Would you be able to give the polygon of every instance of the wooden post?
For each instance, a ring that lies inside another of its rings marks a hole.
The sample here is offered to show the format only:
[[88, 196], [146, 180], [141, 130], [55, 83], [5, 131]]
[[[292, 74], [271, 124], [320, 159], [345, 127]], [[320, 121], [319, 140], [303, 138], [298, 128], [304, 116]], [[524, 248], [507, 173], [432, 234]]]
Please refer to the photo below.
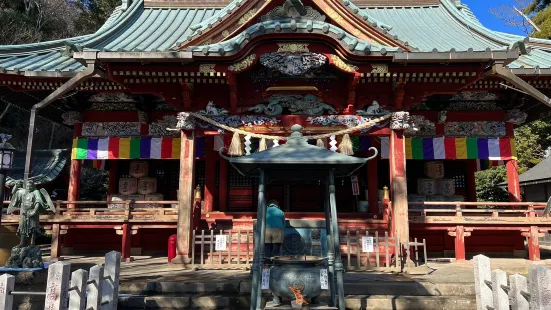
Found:
[[405, 150], [405, 142], [403, 130], [392, 130], [390, 137], [390, 147], [389, 154], [391, 189], [391, 199], [393, 210], [393, 220], [394, 226], [393, 228], [400, 243], [405, 243], [409, 242], [408, 204], [407, 197], [406, 165]]
[[528, 238], [528, 255], [530, 260], [535, 261], [539, 261], [540, 259], [540, 251], [539, 238], [544, 236], [544, 234], [539, 232], [539, 230], [537, 226], [532, 226], [526, 231], [522, 232], [523, 236]]
[[377, 158], [367, 161], [367, 187], [368, 193], [369, 209], [368, 213], [379, 213], [378, 192], [379, 185], [378, 184], [378, 160]]
[[491, 272], [490, 259], [483, 255], [477, 255], [473, 258], [474, 266], [474, 271], [475, 289], [477, 306], [477, 310], [487, 310], [489, 306], [493, 308], [493, 295], [492, 290], [487, 284], [487, 282], [491, 282]]
[[175, 263], [187, 264], [191, 263], [190, 255], [191, 251], [190, 244], [192, 224], [191, 221], [193, 217], [194, 181], [194, 162], [195, 140], [193, 131], [189, 131], [181, 130], [181, 137], [180, 166], [178, 205], [179, 205], [177, 231], [177, 256], [170, 262]]
[[102, 310], [116, 310], [118, 305], [119, 287], [120, 269], [121, 253], [113, 251], [106, 254], [105, 257], [104, 278], [102, 286], [102, 299], [101, 297], [102, 304], [100, 308]]
[[517, 202], [521, 201], [521, 194], [520, 190], [519, 177], [517, 160], [508, 160], [506, 163], [507, 177], [509, 197], [511, 202]]
[[216, 163], [218, 155], [214, 150], [214, 136], [205, 136], [206, 150], [205, 172], [204, 203], [204, 212], [207, 213], [213, 212], [214, 208], [214, 198], [216, 183]]
[[13, 295], [9, 294], [14, 290], [15, 280], [15, 276], [7, 274], [0, 275], [0, 309], [12, 310], [13, 304]]
[[219, 193], [218, 195], [219, 211], [224, 212], [228, 209], [228, 172], [229, 164], [227, 160], [221, 158], [220, 162], [219, 179]]
[[70, 264], [65, 262], [58, 262], [53, 264], [48, 267], [48, 271], [46, 291], [45, 305], [44, 309], [53, 310], [63, 310], [67, 309], [68, 293], [70, 277]]
[[86, 309], [86, 286], [88, 279], [88, 272], [82, 269], [73, 272], [71, 275], [69, 294], [69, 309], [73, 310], [82, 310]]
[[[82, 161], [80, 160], [71, 159], [70, 166], [70, 171], [68, 192], [67, 201], [79, 201], [80, 182], [81, 170], [82, 165]], [[82, 123], [77, 122], [74, 123], [73, 138], [75, 139], [82, 135]], [[73, 208], [78, 207], [74, 204], [70, 204], [66, 207]]]
[[329, 178], [326, 178], [325, 183], [326, 188], [325, 191], [324, 208], [326, 233], [328, 258], [328, 279], [329, 283], [331, 307], [337, 306], [336, 301], [335, 278], [336, 280], [334, 264], [335, 257], [334, 248], [331, 241], [333, 235], [330, 217], [329, 194]]
[[114, 194], [118, 192], [118, 175], [119, 161], [117, 160], [110, 160], [109, 165], [109, 173], [108, 194]]
[[[70, 166], [70, 172], [68, 192], [68, 198], [66, 198], [70, 201], [79, 201], [80, 181], [82, 164], [82, 160], [78, 160], [72, 159]], [[74, 204], [68, 204], [68, 208], [74, 208], [78, 206]]]
[[477, 171], [477, 164], [476, 160], [472, 159], [471, 160], [467, 160], [467, 197], [468, 201], [472, 202], [476, 202], [477, 200], [476, 185], [476, 178], [475, 174]]
[[131, 224], [125, 222], [122, 226], [122, 259], [127, 262], [129, 262], [132, 260], [131, 255], [132, 229]]
[[470, 236], [471, 234], [470, 230], [469, 229], [465, 229], [464, 226], [457, 226], [454, 228], [450, 228], [447, 234], [455, 238], [455, 257], [457, 261], [465, 261], [466, 257], [466, 253], [465, 242], [464, 238]]
[[528, 279], [530, 294], [530, 309], [550, 309], [551, 284], [551, 270], [544, 266], [532, 266], [529, 270], [529, 281]]
[[[507, 177], [509, 197], [511, 202], [517, 202], [521, 201], [521, 195], [519, 181], [519, 177], [517, 160], [512, 159], [507, 161], [506, 162]], [[506, 135], [512, 139], [514, 138], [514, 124], [510, 122], [505, 122], [506, 131]]]
[[61, 250], [61, 246], [62, 242], [61, 238], [61, 233], [60, 224], [56, 223], [52, 225], [52, 229], [51, 250], [51, 258], [54, 259], [58, 259], [60, 258]]
[[100, 265], [96, 265], [90, 268], [89, 277], [86, 290], [87, 294], [87, 301], [86, 299], [87, 310], [99, 310], [101, 307], [101, 302], [103, 282], [104, 272], [104, 267]]

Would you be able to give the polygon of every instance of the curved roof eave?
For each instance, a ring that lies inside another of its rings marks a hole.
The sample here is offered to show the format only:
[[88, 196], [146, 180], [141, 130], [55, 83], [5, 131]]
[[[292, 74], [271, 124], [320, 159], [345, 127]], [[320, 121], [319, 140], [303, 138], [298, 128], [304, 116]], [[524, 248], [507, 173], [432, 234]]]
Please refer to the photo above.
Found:
[[375, 44], [362, 40], [331, 24], [320, 21], [297, 21], [289, 18], [289, 20], [269, 21], [258, 23], [251, 26], [240, 34], [226, 41], [213, 44], [198, 46], [191, 46], [186, 49], [197, 56], [230, 56], [236, 54], [249, 42], [258, 36], [275, 33], [315, 33], [325, 35], [338, 42], [350, 52], [365, 55], [375, 52], [381, 52], [384, 56], [388, 52], [395, 52], [402, 49], [397, 47], [386, 46]]
[[[242, 6], [246, 0], [234, 0], [216, 14], [205, 20], [191, 26], [192, 33], [185, 39], [188, 41], [195, 39], [199, 36], [206, 30], [225, 20], [231, 15], [232, 11]], [[359, 16], [365, 23], [367, 23], [377, 31], [385, 36], [391, 36], [387, 33], [392, 29], [392, 26], [388, 25], [365, 13], [350, 0], [338, 0], [354, 14]], [[393, 39], [405, 44], [407, 47], [407, 42], [404, 42], [398, 37], [394, 35]], [[176, 47], [177, 48], [186, 42], [179, 42]]]

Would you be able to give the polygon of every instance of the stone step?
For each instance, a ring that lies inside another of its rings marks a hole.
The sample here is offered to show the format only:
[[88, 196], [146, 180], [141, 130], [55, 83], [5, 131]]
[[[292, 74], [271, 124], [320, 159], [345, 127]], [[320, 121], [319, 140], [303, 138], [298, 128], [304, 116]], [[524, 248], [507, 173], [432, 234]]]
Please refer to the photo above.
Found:
[[[348, 295], [345, 299], [345, 305], [347, 309], [378, 310], [384, 310], [388, 309], [399, 310], [461, 310], [476, 309], [476, 300], [474, 296], [412, 296], [390, 295]], [[119, 305], [118, 309], [124, 310], [151, 309], [168, 310], [177, 309], [202, 309], [206, 310], [215, 309], [230, 309], [234, 310], [249, 309], [250, 303], [250, 296], [209, 295], [175, 295], [139, 296], [135, 295], [133, 296], [121, 296], [119, 299]], [[326, 302], [323, 297], [321, 302]]]
[[[475, 295], [474, 283], [435, 283], [427, 281], [368, 281], [364, 282], [345, 282], [344, 287], [344, 291], [349, 295], [389, 295], [412, 296], [462, 296]], [[250, 281], [238, 281], [219, 283], [196, 283], [174, 282], [122, 282], [120, 292], [128, 294], [156, 295], [179, 294], [234, 294], [247, 296], [251, 291], [251, 285]]]

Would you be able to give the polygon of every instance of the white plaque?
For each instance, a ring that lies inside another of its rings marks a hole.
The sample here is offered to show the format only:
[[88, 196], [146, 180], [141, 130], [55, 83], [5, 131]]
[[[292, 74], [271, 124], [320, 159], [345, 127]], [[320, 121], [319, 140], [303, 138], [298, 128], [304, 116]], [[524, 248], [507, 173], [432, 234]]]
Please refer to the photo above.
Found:
[[374, 242], [373, 237], [364, 236], [363, 238], [362, 236], [362, 252], [374, 252]]
[[216, 239], [215, 242], [216, 242], [215, 246], [215, 250], [218, 251], [224, 251], [228, 248], [226, 248], [227, 239], [226, 235], [216, 235]]
[[270, 270], [271, 269], [266, 268], [262, 270], [262, 285], [261, 289], [269, 289]]
[[328, 273], [327, 269], [320, 269], [320, 280], [321, 288], [322, 290], [326, 290], [329, 289], [328, 274]]

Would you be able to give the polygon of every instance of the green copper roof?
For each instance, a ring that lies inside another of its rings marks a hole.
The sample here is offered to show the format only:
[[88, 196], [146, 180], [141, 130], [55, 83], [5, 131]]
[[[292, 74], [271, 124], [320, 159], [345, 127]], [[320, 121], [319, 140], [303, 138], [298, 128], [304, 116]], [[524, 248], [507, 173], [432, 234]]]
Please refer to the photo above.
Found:
[[[390, 6], [382, 7], [367, 7], [363, 9], [366, 14], [391, 26], [389, 33], [396, 36], [399, 40], [407, 42], [418, 50], [427, 52], [432, 50], [445, 51], [452, 49], [457, 51], [482, 50], [489, 48], [493, 50], [510, 48], [514, 44], [525, 39], [524, 37], [493, 31], [483, 26], [466, 6], [462, 4], [456, 5], [456, 1], [442, 0], [439, 5], [425, 6], [395, 7]], [[533, 48], [529, 55], [523, 55], [516, 61], [509, 65], [510, 68], [551, 68], [551, 54], [539, 48]], [[551, 44], [550, 40], [543, 40], [539, 43]]]
[[[33, 152], [33, 160], [32, 165], [31, 178], [37, 185], [50, 183], [56, 179], [63, 170], [68, 162], [69, 156], [68, 150], [62, 149], [58, 149], [54, 150], [37, 150]], [[25, 157], [25, 153], [21, 152], [16, 152], [14, 160], [14, 165], [13, 170], [7, 177], [6, 184], [12, 186], [15, 181], [23, 180]]]
[[[203, 7], [144, 8], [143, 0], [133, 0], [130, 5], [125, 4], [117, 8], [106, 23], [96, 33], [64, 40], [14, 46], [0, 46], [0, 72], [21, 73], [28, 75], [45, 74], [53, 76], [70, 76], [79, 71], [83, 70], [83, 66], [72, 58], [72, 52], [94, 50], [112, 52], [163, 52], [172, 50], [179, 44], [203, 32], [208, 27], [216, 27], [218, 23], [227, 17], [246, 0], [235, 0], [224, 9]], [[435, 50], [440, 52], [495, 51], [511, 49], [521, 40], [527, 43], [551, 44], [550, 40], [532, 39], [526, 40], [522, 37], [493, 31], [486, 28], [481, 24], [467, 7], [456, 0], [441, 0], [439, 5], [409, 6], [383, 6], [359, 8], [348, 0], [342, 0], [344, 5], [353, 13], [379, 31], [388, 34], [412, 47], [413, 52], [431, 52]], [[372, 52], [396, 52], [396, 48], [373, 44], [359, 39], [337, 27], [320, 21], [290, 20], [280, 20], [260, 23], [253, 25], [240, 34], [227, 41], [205, 46], [197, 46], [189, 49], [195, 54], [206, 55], [229, 54], [237, 52], [241, 48], [254, 36], [278, 32], [287, 33], [305, 33], [314, 32], [331, 36], [345, 48], [357, 54], [366, 54]], [[551, 68], [551, 48], [537, 46], [531, 49], [527, 55], [523, 55], [509, 67], [530, 75], [531, 70]]]

